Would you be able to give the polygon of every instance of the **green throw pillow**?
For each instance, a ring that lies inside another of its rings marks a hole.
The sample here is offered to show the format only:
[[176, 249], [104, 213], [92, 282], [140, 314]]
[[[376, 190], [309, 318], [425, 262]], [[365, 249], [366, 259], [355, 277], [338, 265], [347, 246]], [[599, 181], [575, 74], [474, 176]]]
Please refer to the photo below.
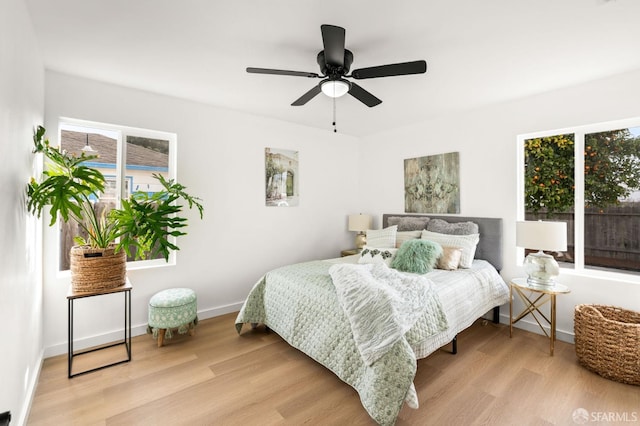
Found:
[[422, 274], [429, 272], [433, 269], [438, 259], [441, 255], [443, 251], [442, 247], [437, 243], [427, 240], [415, 239], [404, 242], [397, 252], [395, 257], [392, 262], [391, 267], [401, 271]]

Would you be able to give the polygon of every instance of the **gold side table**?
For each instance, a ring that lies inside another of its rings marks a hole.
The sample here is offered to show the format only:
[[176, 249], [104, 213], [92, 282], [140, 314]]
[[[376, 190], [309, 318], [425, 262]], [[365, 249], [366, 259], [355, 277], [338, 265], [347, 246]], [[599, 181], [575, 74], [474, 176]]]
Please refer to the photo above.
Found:
[[[543, 332], [550, 339], [550, 355], [554, 356], [554, 345], [556, 338], [556, 296], [559, 294], [565, 294], [571, 292], [567, 286], [557, 283], [552, 286], [545, 286], [529, 283], [526, 278], [515, 278], [510, 281], [510, 337], [512, 337], [513, 331], [513, 325], [529, 314], [533, 317]], [[513, 315], [513, 297], [514, 289], [520, 298], [526, 307], [514, 320]], [[540, 308], [550, 302], [549, 314], [550, 320]], [[549, 330], [548, 334], [542, 322], [543, 320], [549, 326]]]

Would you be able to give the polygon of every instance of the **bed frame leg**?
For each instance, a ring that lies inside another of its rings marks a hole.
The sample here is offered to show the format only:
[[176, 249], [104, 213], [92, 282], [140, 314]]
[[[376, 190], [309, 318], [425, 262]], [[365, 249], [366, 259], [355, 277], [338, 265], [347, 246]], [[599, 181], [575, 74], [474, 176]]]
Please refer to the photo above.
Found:
[[[251, 323], [251, 329], [253, 330], [257, 329], [257, 327], [261, 324], [259, 323]], [[269, 327], [265, 325], [265, 331], [268, 332], [270, 331]]]
[[[492, 321], [494, 324], [499, 324], [500, 308], [500, 306], [497, 306], [493, 308], [493, 312]], [[456, 353], [457, 355], [457, 335], [453, 337], [452, 344], [452, 349], [451, 353], [455, 355]]]

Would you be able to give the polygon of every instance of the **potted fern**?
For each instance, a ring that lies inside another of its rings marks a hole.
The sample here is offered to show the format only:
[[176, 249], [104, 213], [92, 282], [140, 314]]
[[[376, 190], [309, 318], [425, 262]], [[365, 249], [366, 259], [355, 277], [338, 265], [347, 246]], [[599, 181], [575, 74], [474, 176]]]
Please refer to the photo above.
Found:
[[105, 178], [99, 170], [87, 166], [86, 162], [98, 157], [82, 152], [78, 157], [51, 146], [45, 135], [46, 129], [40, 125], [34, 132], [34, 154], [42, 153], [47, 161], [47, 170], [43, 172], [43, 179], [39, 182], [33, 177], [27, 186], [27, 210], [40, 217], [45, 206], [50, 206], [51, 221], [48, 225], [52, 226], [60, 219], [65, 222], [74, 220], [86, 236], [74, 236], [75, 245], [71, 250], [71, 266], [72, 284], [75, 291], [89, 291], [117, 287], [126, 283], [126, 255], [134, 256], [136, 260], [149, 257], [162, 256], [167, 261], [172, 250], [180, 250], [170, 239], [187, 234], [181, 229], [187, 226], [187, 219], [179, 215], [185, 207], [179, 203], [186, 202], [189, 208], [197, 207], [201, 219], [204, 210], [199, 198], [189, 195], [182, 184], [153, 173], [163, 189], [152, 194], [136, 192], [122, 202], [121, 208], [97, 214], [94, 199], [105, 190]]

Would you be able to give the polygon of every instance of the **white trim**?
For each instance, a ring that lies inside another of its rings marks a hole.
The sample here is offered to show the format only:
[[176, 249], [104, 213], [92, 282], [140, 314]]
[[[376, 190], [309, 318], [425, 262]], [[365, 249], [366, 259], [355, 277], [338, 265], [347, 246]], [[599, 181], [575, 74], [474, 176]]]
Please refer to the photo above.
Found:
[[[540, 327], [536, 322], [524, 318], [513, 325], [513, 328], [523, 330], [546, 337]], [[561, 341], [567, 343], [574, 344], [575, 334], [571, 331], [560, 330], [556, 328], [556, 341]], [[508, 314], [500, 314], [501, 324], [505, 324], [508, 328], [510, 319]], [[548, 325], [544, 325], [545, 330], [549, 332], [551, 326]]]
[[574, 194], [574, 264], [573, 269], [579, 271], [584, 269], [584, 190], [585, 186], [584, 179], [584, 143], [585, 131], [576, 131], [574, 134], [574, 168], [574, 183], [575, 187]]
[[[586, 134], [636, 127], [640, 127], [640, 117], [636, 117], [618, 120], [530, 133], [517, 135], [517, 197], [516, 220], [524, 220], [525, 213], [524, 204], [524, 140], [566, 134], [574, 134], [574, 183], [575, 187], [574, 194], [574, 264], [566, 264], [566, 267], [562, 268], [562, 272], [578, 276], [594, 276], [634, 284], [638, 283], [637, 274], [627, 273], [623, 270], [607, 271], [593, 269], [585, 266], [584, 261], [584, 163], [585, 138]], [[521, 267], [524, 254], [524, 249], [516, 247], [516, 264]]]
[[17, 425], [26, 425], [29, 418], [30, 412], [35, 396], [44, 360], [44, 350], [41, 350], [38, 359], [36, 371], [32, 372], [34, 373], [30, 375], [30, 378], [25, 395], [26, 396], [20, 411], [20, 416], [18, 419], [14, 419]]
[[[519, 200], [516, 207], [516, 221], [523, 221], [525, 217], [524, 199], [525, 193], [524, 166], [525, 168], [524, 144], [525, 140], [530, 138], [526, 135], [517, 135], [517, 151], [516, 155], [517, 161], [516, 173], [517, 173], [516, 179], [517, 185], [517, 200]], [[524, 248], [516, 247], [516, 263], [518, 267], [523, 265], [525, 249]]]
[[561, 275], [566, 275], [578, 277], [606, 279], [608, 281], [618, 282], [630, 285], [640, 286], [640, 275], [622, 270], [605, 270], [586, 267], [584, 269], [578, 270], [571, 267], [565, 267], [562, 265], [571, 265], [560, 263], [560, 271]]
[[[85, 132], [89, 130], [116, 139], [117, 145], [116, 155], [119, 160], [116, 164], [116, 208], [120, 208], [122, 199], [127, 197], [126, 187], [123, 183], [126, 178], [125, 168], [126, 162], [126, 155], [125, 142], [128, 136], [165, 140], [169, 142], [168, 173], [168, 179], [176, 179], [177, 173], [177, 133], [140, 128], [64, 117], [59, 117], [58, 122], [58, 147], [62, 140], [61, 136], [63, 128], [78, 131]], [[177, 256], [172, 250], [167, 261], [163, 259], [143, 260], [135, 260], [127, 262], [127, 269], [133, 270], [175, 265]], [[57, 271], [57, 277], [71, 276], [69, 271]], [[60, 242], [58, 236], [57, 251], [58, 260], [60, 258]], [[170, 237], [171, 242], [176, 244], [176, 237]], [[131, 193], [135, 192], [132, 184], [129, 189]]]

